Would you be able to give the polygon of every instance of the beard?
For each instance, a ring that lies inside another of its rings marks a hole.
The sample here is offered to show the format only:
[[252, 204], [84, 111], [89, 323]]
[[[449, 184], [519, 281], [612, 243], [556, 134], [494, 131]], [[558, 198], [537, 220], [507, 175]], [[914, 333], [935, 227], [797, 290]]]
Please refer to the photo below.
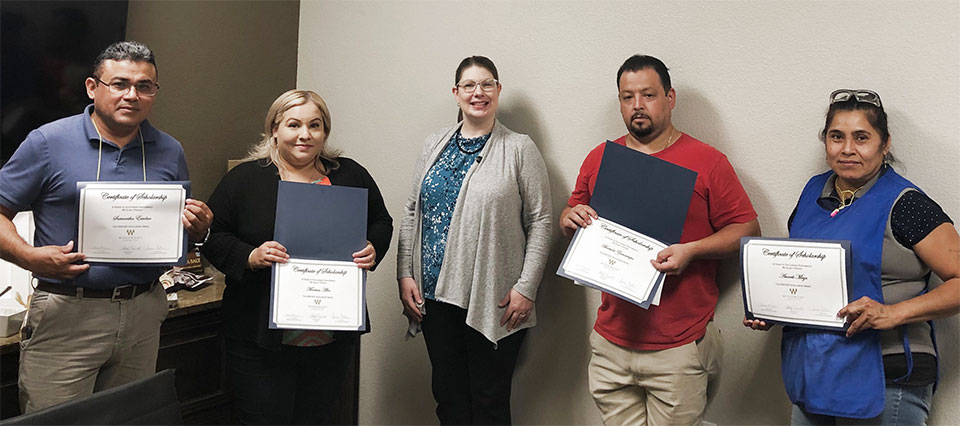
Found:
[[644, 139], [654, 133], [655, 129], [654, 123], [651, 121], [647, 127], [643, 127], [638, 124], [634, 124], [634, 120], [638, 118], [645, 118], [650, 121], [650, 117], [642, 114], [634, 114], [631, 119], [628, 125], [628, 131], [635, 139], [640, 140]]

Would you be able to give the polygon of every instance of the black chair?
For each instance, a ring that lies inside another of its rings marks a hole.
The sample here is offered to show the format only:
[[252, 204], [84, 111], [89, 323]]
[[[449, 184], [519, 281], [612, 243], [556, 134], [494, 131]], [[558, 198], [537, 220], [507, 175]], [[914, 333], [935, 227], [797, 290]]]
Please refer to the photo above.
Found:
[[87, 397], [75, 400], [16, 417], [0, 421], [0, 425], [84, 425], [88, 424], [111, 425], [183, 425], [181, 411], [174, 384], [174, 370], [168, 369], [147, 378], [95, 393]]

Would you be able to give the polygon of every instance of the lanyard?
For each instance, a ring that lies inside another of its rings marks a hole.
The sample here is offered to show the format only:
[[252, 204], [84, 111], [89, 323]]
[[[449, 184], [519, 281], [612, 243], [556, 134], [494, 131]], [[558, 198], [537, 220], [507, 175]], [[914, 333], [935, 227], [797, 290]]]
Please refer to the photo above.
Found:
[[[91, 121], [98, 135], [99, 140], [98, 153], [98, 160], [96, 180], [99, 181], [100, 177], [102, 154], [103, 139], [101, 134], [95, 122], [91, 116]], [[138, 128], [138, 135], [140, 139], [141, 145], [143, 181], [146, 182], [145, 157], [145, 146], [144, 141], [142, 135], [142, 128]]]

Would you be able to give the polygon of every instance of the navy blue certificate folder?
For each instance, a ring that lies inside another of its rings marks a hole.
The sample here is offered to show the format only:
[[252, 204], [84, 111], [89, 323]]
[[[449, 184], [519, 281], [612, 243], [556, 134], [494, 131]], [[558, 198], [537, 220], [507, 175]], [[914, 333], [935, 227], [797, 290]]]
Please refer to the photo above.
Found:
[[342, 261], [353, 261], [352, 254], [364, 248], [366, 243], [368, 189], [362, 188], [346, 187], [279, 181], [274, 239], [285, 247], [291, 258]]
[[612, 142], [608, 141], [605, 146], [590, 204], [598, 215], [669, 245], [680, 241], [697, 174], [691, 170]]

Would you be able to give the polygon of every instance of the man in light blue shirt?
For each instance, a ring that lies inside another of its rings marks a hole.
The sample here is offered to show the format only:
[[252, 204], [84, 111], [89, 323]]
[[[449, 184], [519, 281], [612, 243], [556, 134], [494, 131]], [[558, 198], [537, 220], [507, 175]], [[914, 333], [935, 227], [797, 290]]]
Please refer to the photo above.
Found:
[[[85, 255], [73, 250], [78, 229], [76, 189], [77, 181], [189, 181], [184, 152], [179, 142], [146, 122], [159, 89], [155, 56], [145, 45], [135, 42], [117, 42], [108, 47], [97, 58], [92, 76], [85, 80], [87, 93], [93, 103], [80, 114], [54, 121], [32, 131], [0, 171], [0, 243], [2, 258], [30, 271], [39, 280], [21, 334], [21, 346], [19, 380], [21, 408], [27, 413], [154, 374], [156, 366], [160, 325], [167, 313], [165, 293], [156, 280], [162, 272], [161, 267], [92, 265], [84, 263]], [[188, 200], [182, 215], [184, 227], [193, 242], [205, 240], [213, 215], [203, 201]], [[32, 210], [36, 227], [32, 246], [17, 234], [11, 219], [22, 210]]]

